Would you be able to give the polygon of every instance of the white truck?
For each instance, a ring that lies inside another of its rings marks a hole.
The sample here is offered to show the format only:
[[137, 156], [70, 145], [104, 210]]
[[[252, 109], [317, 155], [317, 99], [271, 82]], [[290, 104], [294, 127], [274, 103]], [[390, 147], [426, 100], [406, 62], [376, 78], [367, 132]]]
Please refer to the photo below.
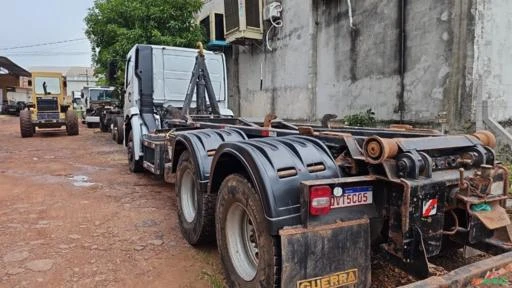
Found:
[[111, 114], [119, 114], [120, 112], [118, 108], [119, 100], [114, 94], [115, 87], [84, 87], [81, 94], [86, 112], [83, 119], [88, 128], [99, 127], [103, 132], [107, 132], [111, 124]]
[[[112, 133], [116, 132], [118, 137], [117, 143], [124, 142], [131, 157], [131, 170], [142, 170], [143, 146], [143, 135], [161, 128], [162, 112], [171, 110], [179, 111], [183, 106], [196, 60], [197, 50], [193, 49], [150, 45], [135, 45], [128, 54], [125, 70], [125, 91], [123, 119], [114, 119]], [[233, 116], [233, 112], [227, 108], [227, 78], [225, 58], [223, 54], [205, 51], [205, 57], [212, 85], [220, 113], [225, 116]], [[190, 108], [196, 105], [195, 100], [191, 102]]]

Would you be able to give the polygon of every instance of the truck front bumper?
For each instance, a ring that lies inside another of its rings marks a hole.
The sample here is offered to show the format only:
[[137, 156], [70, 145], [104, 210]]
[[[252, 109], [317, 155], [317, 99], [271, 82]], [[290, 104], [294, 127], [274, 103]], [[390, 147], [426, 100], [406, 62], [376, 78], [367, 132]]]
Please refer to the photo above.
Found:
[[98, 116], [86, 116], [85, 119], [85, 123], [100, 123], [100, 117]]

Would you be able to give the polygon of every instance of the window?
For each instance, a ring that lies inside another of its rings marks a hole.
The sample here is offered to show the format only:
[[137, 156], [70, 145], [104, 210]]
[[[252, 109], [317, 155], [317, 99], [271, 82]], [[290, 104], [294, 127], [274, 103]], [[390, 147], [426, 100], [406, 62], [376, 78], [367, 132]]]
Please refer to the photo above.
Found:
[[35, 92], [36, 94], [45, 95], [57, 95], [61, 93], [60, 80], [60, 78], [52, 77], [36, 77], [34, 83], [35, 81], [35, 87], [34, 85]]
[[90, 99], [92, 101], [109, 101], [113, 99], [113, 91], [111, 90], [96, 90], [98, 89], [93, 90], [91, 89], [89, 93]]

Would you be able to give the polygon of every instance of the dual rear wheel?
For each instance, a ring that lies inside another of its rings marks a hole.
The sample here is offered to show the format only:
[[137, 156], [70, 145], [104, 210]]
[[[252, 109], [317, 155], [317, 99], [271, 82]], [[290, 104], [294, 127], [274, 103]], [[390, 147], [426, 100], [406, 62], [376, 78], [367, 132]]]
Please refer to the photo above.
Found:
[[227, 279], [229, 287], [280, 287], [280, 259], [279, 240], [268, 232], [267, 221], [258, 195], [252, 184], [243, 176], [239, 174], [233, 174], [225, 178], [221, 185], [217, 195], [210, 195], [204, 191], [200, 191], [195, 166], [188, 151], [184, 151], [178, 162], [176, 190], [180, 228], [185, 239], [192, 245], [198, 245], [216, 240]]

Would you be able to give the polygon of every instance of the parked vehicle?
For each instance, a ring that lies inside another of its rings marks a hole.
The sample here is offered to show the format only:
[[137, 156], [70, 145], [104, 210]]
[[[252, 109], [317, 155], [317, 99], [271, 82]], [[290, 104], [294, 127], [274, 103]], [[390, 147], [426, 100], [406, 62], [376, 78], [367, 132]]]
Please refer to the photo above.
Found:
[[65, 102], [66, 96], [66, 81], [63, 75], [59, 73], [49, 72], [32, 72], [32, 98], [26, 109], [20, 111], [20, 131], [22, 137], [32, 137], [36, 131], [36, 128], [60, 128], [65, 125], [67, 134], [71, 136], [79, 134], [78, 118], [69, 103]]
[[[162, 113], [179, 114], [184, 104], [185, 96], [189, 88], [190, 76], [195, 64], [196, 50], [192, 49], [161, 46], [137, 45], [132, 48], [127, 57], [125, 81], [125, 91], [123, 121], [124, 136], [128, 137], [132, 132], [134, 155], [136, 161], [143, 156], [142, 145], [144, 135], [157, 128], [161, 128], [159, 119]], [[221, 115], [232, 117], [234, 113], [227, 108], [227, 84], [225, 60], [224, 55], [211, 52], [205, 52], [208, 56], [208, 66], [211, 72], [214, 90]], [[142, 62], [147, 65], [148, 73], [141, 73], [135, 69]], [[155, 121], [145, 120], [143, 119], [155, 117]], [[190, 105], [195, 106], [195, 101], [191, 100]], [[147, 92], [151, 90], [151, 94], [142, 94]], [[146, 121], [152, 125], [147, 126]]]
[[114, 87], [84, 87], [82, 90], [82, 96], [85, 106], [84, 122], [88, 128], [99, 127], [102, 132], [108, 132], [111, 126], [113, 117], [117, 117], [121, 114], [121, 110], [119, 108], [119, 101], [118, 97], [115, 97], [115, 92]]
[[19, 116], [20, 112], [26, 108], [26, 103], [22, 101], [16, 101], [18, 102], [12, 101], [10, 101], [6, 104], [5, 109], [5, 113], [7, 114]]
[[[157, 46], [137, 45], [131, 51], [127, 59], [124, 132], [130, 172], [141, 172], [146, 170], [175, 185], [180, 229], [184, 238], [193, 246], [213, 241], [217, 244], [229, 287], [338, 287], [346, 285], [369, 287], [371, 283], [371, 250], [381, 247], [395, 264], [410, 273], [423, 278], [428, 277], [434, 265], [428, 260], [442, 252], [469, 246], [494, 255], [510, 251], [510, 220], [503, 206], [508, 196], [508, 170], [496, 160], [494, 150], [497, 141], [491, 133], [483, 130], [471, 135], [447, 136], [432, 130], [421, 130], [399, 125], [389, 129], [346, 127], [333, 129], [312, 124], [298, 127], [269, 115], [260, 123], [223, 115], [221, 106], [225, 87], [225, 72], [222, 55], [199, 51], [191, 73], [171, 73], [187, 60], [172, 57], [180, 53], [191, 58], [190, 50]], [[168, 105], [168, 95], [186, 95], [180, 109]], [[466, 271], [464, 278], [486, 270]], [[170, 77], [154, 81], [164, 71]], [[197, 93], [195, 108], [191, 99], [195, 89]], [[504, 263], [503, 257], [486, 269]], [[208, 91], [208, 105], [204, 91]]]

